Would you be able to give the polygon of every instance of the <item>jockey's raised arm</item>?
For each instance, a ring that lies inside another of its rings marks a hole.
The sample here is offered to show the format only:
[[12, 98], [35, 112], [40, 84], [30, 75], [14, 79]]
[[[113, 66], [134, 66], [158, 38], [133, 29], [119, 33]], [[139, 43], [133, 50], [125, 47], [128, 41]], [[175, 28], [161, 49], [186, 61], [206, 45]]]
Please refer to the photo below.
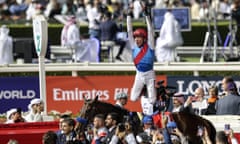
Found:
[[127, 28], [128, 38], [131, 48], [133, 48], [135, 43], [133, 36], [132, 20], [132, 19], [130, 15], [128, 15], [127, 18]]
[[154, 33], [152, 23], [150, 17], [151, 16], [145, 16], [147, 25], [148, 37], [148, 43], [150, 46], [150, 48], [155, 49], [154, 42], [155, 41], [154, 38]]

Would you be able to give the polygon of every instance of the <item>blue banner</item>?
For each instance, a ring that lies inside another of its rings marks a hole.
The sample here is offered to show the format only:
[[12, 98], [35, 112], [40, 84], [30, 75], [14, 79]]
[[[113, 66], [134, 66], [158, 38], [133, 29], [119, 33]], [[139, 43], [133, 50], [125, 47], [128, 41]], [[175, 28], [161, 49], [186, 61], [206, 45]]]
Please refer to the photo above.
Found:
[[39, 78], [37, 77], [3, 77], [1, 78], [0, 79], [0, 113], [4, 113], [10, 109], [13, 108], [20, 108], [24, 111], [27, 111], [28, 109], [28, 105], [33, 98], [39, 98]]
[[[213, 85], [216, 85], [218, 88], [220, 94], [222, 91], [221, 84], [223, 77], [221, 76], [202, 76], [198, 77], [192, 76], [168, 76], [167, 81], [167, 85], [171, 86], [175, 86], [177, 88], [177, 92], [184, 94], [185, 96], [189, 96], [194, 95], [194, 92], [197, 87], [201, 87], [203, 88], [206, 95], [208, 95], [208, 88]], [[233, 77], [234, 80], [237, 86], [239, 93], [240, 83], [240, 77]]]

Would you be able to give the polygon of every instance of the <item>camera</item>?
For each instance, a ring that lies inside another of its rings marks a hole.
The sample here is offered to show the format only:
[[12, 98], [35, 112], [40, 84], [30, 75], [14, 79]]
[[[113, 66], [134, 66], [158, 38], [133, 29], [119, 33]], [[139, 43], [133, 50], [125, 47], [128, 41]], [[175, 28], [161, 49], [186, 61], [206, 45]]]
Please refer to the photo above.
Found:
[[163, 85], [164, 81], [165, 80], [161, 80], [157, 82], [157, 97], [158, 101], [160, 98], [162, 102], [156, 107], [154, 107], [154, 111], [166, 111], [168, 109], [170, 102], [170, 96], [171, 98], [174, 94], [175, 92], [176, 94], [176, 87], [172, 86], [165, 86]]
[[125, 124], [124, 123], [120, 123], [119, 122], [118, 127], [119, 132], [121, 132], [125, 131], [126, 127], [125, 129]]

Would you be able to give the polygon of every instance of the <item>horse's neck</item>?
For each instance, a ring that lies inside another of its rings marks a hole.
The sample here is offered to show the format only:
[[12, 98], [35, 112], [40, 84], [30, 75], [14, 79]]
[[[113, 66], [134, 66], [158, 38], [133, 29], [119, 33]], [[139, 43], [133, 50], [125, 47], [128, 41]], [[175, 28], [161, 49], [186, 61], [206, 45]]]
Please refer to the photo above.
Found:
[[129, 111], [126, 109], [122, 108], [118, 106], [116, 106], [112, 104], [106, 103], [107, 104], [103, 103], [106, 105], [102, 105], [102, 108], [101, 108], [103, 112], [103, 113], [107, 114], [111, 112], [114, 112], [118, 114], [123, 117], [125, 115], [129, 115]]

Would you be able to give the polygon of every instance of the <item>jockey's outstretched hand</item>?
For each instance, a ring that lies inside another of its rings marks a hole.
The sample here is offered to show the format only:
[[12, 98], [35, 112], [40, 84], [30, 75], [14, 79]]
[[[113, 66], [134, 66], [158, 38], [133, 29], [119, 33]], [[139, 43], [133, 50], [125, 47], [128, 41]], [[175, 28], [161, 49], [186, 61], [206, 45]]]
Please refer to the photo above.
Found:
[[133, 12], [133, 4], [131, 3], [130, 2], [127, 10], [127, 14], [128, 16], [132, 16]]
[[149, 16], [150, 14], [149, 9], [150, 8], [145, 5], [147, 4], [144, 4], [144, 3], [140, 1], [140, 2], [142, 9], [143, 12], [145, 16]]

